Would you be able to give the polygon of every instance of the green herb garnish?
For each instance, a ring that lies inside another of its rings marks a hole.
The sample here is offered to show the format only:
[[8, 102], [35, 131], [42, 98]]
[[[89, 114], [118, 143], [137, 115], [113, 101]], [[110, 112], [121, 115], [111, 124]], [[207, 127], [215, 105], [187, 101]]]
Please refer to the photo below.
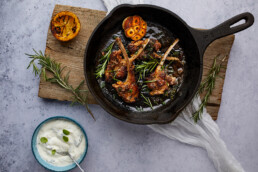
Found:
[[137, 65], [135, 65], [135, 70], [137, 74], [138, 72], [139, 76], [139, 80], [142, 79], [144, 79], [146, 76], [146, 74], [152, 72], [156, 67], [159, 63], [159, 61], [150, 56], [151, 58], [151, 60], [147, 61], [142, 61], [142, 63]]
[[171, 100], [174, 99], [175, 94], [177, 93], [178, 85], [177, 85], [173, 86], [173, 87], [170, 93], [170, 98]]
[[63, 132], [65, 135], [69, 135], [70, 133], [68, 130], [64, 129], [63, 128]]
[[[63, 77], [62, 73], [66, 66], [62, 67], [61, 68], [61, 63], [58, 63], [54, 60], [49, 57], [50, 56], [45, 55], [40, 51], [38, 52], [33, 49], [35, 53], [35, 55], [25, 54], [31, 58], [32, 58], [27, 68], [28, 69], [32, 64], [33, 68], [33, 72], [35, 73], [35, 77], [37, 75], [42, 75], [45, 80], [45, 81], [58, 84], [58, 85], [72, 93], [74, 99], [71, 104], [72, 106], [74, 103], [78, 103], [86, 107], [87, 110], [90, 114], [94, 120], [95, 120], [94, 116], [88, 106], [88, 100], [87, 102], [88, 96], [88, 90], [85, 90], [81, 89], [82, 85], [84, 84], [84, 80], [75, 88], [71, 85], [70, 85], [68, 81], [69, 79], [69, 75], [70, 71], [66, 73], [67, 74]], [[50, 72], [53, 75], [50, 78], [46, 76], [46, 71]], [[41, 67], [41, 69], [38, 68], [35, 63], [35, 60], [38, 60], [38, 63]]]
[[121, 80], [116, 79], [117, 71], [114, 70], [113, 72], [115, 72], [115, 75], [113, 76], [113, 80], [117, 82]]
[[142, 106], [138, 107], [136, 105], [135, 109], [136, 107], [136, 110], [142, 112], [143, 110]]
[[100, 86], [102, 88], [106, 87], [105, 86], [105, 81], [101, 81]]
[[[96, 78], [101, 78], [102, 76], [105, 72], [106, 67], [108, 63], [110, 56], [110, 55], [112, 51], [113, 46], [115, 42], [112, 43], [103, 51], [106, 52], [104, 56], [101, 57], [99, 61], [100, 63], [97, 67], [95, 75], [96, 75]], [[102, 62], [103, 61], [105, 62]]]
[[70, 139], [66, 136], [63, 136], [63, 140], [66, 142], [70, 141], [68, 140]]
[[178, 51], [176, 51], [172, 53], [173, 56], [177, 56], [181, 53]]
[[145, 94], [149, 94], [150, 90], [149, 90], [147, 85], [143, 85], [141, 91], [141, 93]]
[[146, 81], [142, 82], [144, 83], [149, 83], [156, 82], [156, 80], [148, 80]]
[[144, 99], [145, 100], [144, 103], [148, 105], [150, 108], [151, 106], [152, 111], [153, 109], [153, 107], [151, 102], [149, 98], [146, 98], [142, 93], [141, 95]]
[[55, 156], [56, 151], [54, 148], [51, 152], [53, 156], [54, 154]]
[[219, 77], [219, 73], [221, 68], [222, 68], [222, 64], [224, 61], [226, 57], [225, 55], [221, 62], [222, 63], [217, 64], [217, 58], [220, 56], [218, 55], [214, 58], [212, 66], [209, 72], [207, 77], [201, 84], [197, 93], [197, 95], [203, 93], [205, 90], [206, 92], [206, 93], [203, 99], [201, 104], [200, 105], [198, 110], [194, 113], [192, 117], [196, 123], [201, 117], [202, 112], [203, 113], [204, 108], [207, 104], [210, 96], [211, 95], [213, 90], [215, 87], [215, 82], [217, 77]]
[[49, 140], [45, 137], [41, 137], [40, 140], [42, 143], [47, 143], [48, 141]]

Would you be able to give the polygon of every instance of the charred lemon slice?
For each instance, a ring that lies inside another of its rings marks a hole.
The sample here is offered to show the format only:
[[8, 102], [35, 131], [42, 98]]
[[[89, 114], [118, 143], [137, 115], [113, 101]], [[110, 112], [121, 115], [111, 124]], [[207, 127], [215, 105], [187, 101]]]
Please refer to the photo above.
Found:
[[68, 41], [72, 39], [77, 36], [80, 30], [80, 22], [78, 18], [74, 13], [67, 11], [64, 11], [60, 12], [54, 16], [51, 22], [51, 31], [55, 38], [56, 38], [61, 41]]
[[126, 37], [131, 38], [131, 39], [136, 41], [141, 39], [141, 38], [145, 36], [147, 29], [147, 24], [140, 16], [136, 16], [130, 16], [124, 19], [123, 24], [122, 22], [122, 27], [124, 30]]

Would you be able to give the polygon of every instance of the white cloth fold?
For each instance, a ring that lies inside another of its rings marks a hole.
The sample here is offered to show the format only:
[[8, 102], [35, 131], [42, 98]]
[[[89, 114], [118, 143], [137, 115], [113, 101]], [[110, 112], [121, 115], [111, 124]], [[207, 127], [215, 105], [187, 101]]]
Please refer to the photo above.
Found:
[[217, 124], [212, 120], [211, 116], [207, 113], [206, 109], [204, 109], [201, 120], [200, 120], [196, 124], [191, 117], [193, 113], [197, 110], [201, 102], [200, 98], [199, 96], [194, 98], [190, 104], [186, 107], [174, 121], [168, 124], [162, 125], [149, 125], [150, 128], [159, 133], [172, 139], [195, 146], [201, 147], [207, 151], [209, 157], [213, 162], [216, 169], [220, 172], [243, 172], [244, 170], [240, 164], [228, 150], [223, 140], [220, 138], [219, 133], [220, 131]]
[[103, 0], [104, 4], [106, 7], [108, 11], [107, 15], [115, 6], [122, 4], [143, 4], [144, 2], [144, 0]]
[[[174, 121], [168, 124], [160, 125], [148, 125], [151, 129], [171, 139], [179, 141], [191, 145], [200, 147], [206, 150], [209, 158], [213, 161], [214, 165], [218, 172], [244, 172], [244, 170], [240, 164], [228, 150], [224, 142], [220, 137], [219, 133], [220, 131], [217, 124], [212, 120], [211, 116], [207, 112], [205, 108], [201, 119], [196, 124], [192, 118], [192, 114], [197, 110], [201, 102], [200, 97], [196, 96], [192, 101], [180, 114]], [[143, 0], [103, 0], [104, 3], [109, 13], [115, 6], [125, 3], [130, 4], [144, 4]]]

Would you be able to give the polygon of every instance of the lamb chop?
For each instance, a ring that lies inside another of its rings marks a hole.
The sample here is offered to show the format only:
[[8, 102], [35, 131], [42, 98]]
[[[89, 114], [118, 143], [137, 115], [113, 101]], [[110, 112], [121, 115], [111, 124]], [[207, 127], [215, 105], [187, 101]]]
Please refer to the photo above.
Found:
[[148, 88], [152, 90], [150, 93], [150, 95], [159, 95], [164, 94], [164, 93], [167, 89], [168, 91], [169, 85], [175, 85], [177, 82], [176, 78], [170, 75], [167, 75], [163, 69], [162, 71], [162, 67], [168, 55], [173, 48], [179, 41], [179, 39], [176, 39], [173, 43], [167, 50], [161, 60], [159, 64], [155, 70], [147, 79], [148, 83], [147, 84]]
[[142, 44], [144, 42], [141, 40], [137, 41], [133, 41], [129, 43], [127, 47], [129, 52], [132, 54], [136, 53]]
[[[148, 45], [147, 44], [147, 48], [149, 48], [149, 50], [147, 49], [144, 50], [140, 55], [138, 59], [145, 60], [145, 58], [148, 54], [152, 56], [153, 58], [157, 58], [161, 59], [162, 57], [161, 55], [157, 54], [157, 51], [161, 48], [161, 44], [158, 40], [154, 39], [150, 39], [150, 41]], [[129, 42], [127, 49], [128, 47], [129, 52], [133, 54], [136, 53], [143, 42], [142, 40], [138, 41], [132, 41], [130, 44]], [[179, 61], [180, 63], [180, 59], [176, 57], [167, 57], [166, 60], [173, 61]]]
[[123, 100], [128, 103], [132, 103], [135, 102], [138, 97], [139, 93], [139, 90], [136, 81], [134, 72], [134, 68], [133, 61], [137, 58], [138, 58], [140, 54], [141, 54], [148, 43], [149, 41], [149, 39], [145, 39], [142, 44], [142, 45], [141, 49], [140, 47], [136, 54], [133, 55], [129, 58], [123, 44], [122, 43], [120, 37], [116, 38], [117, 43], [126, 61], [127, 67], [127, 77], [125, 81], [124, 82], [120, 81], [119, 81], [116, 83], [112, 84], [112, 85], [116, 90], [119, 96], [122, 97]]
[[[143, 60], [145, 60], [147, 56], [147, 55], [151, 55], [153, 52], [157, 52], [161, 47], [161, 44], [158, 40], [154, 39], [150, 39], [150, 40], [147, 46], [146, 45], [146, 49], [139, 55], [138, 59]], [[129, 52], [132, 54], [136, 53], [139, 49], [140, 47], [143, 43], [143, 41], [141, 40], [139, 41], [133, 41], [130, 43], [129, 43], [127, 47]]]
[[[180, 59], [177, 57], [167, 57], [166, 60], [173, 61], [179, 61], [180, 63]], [[163, 57], [155, 52], [153, 52], [152, 57], [161, 59]]]
[[113, 51], [110, 56], [110, 59], [108, 63], [107, 67], [105, 71], [105, 78], [106, 82], [110, 82], [114, 79], [121, 79], [125, 78], [125, 77], [127, 73], [126, 60], [121, 57], [121, 50], [116, 50], [118, 51]]

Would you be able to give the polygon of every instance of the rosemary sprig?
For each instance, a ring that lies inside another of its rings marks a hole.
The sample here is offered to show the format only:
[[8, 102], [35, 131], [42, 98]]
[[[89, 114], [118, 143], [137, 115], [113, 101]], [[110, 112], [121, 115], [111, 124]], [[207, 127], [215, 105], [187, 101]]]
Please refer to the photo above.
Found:
[[142, 93], [141, 95], [144, 99], [145, 100], [144, 103], [151, 107], [152, 111], [153, 109], [153, 107], [151, 102], [149, 98], [146, 98]]
[[[83, 84], [84, 84], [84, 80], [75, 88], [71, 85], [70, 85], [68, 81], [69, 79], [69, 75], [70, 71], [66, 73], [65, 77], [61, 76], [62, 72], [66, 67], [67, 66], [61, 67], [61, 63], [58, 63], [54, 60], [49, 57], [50, 56], [45, 55], [40, 51], [38, 52], [33, 49], [35, 53], [34, 55], [29, 54], [25, 54], [30, 58], [32, 58], [27, 68], [27, 69], [31, 67], [32, 64], [33, 68], [33, 72], [35, 73], [35, 77], [37, 75], [42, 75], [44, 79], [48, 82], [55, 83], [62, 87], [63, 88], [69, 91], [73, 94], [74, 99], [71, 104], [72, 106], [75, 102], [81, 104], [86, 107], [87, 110], [90, 114], [95, 121], [95, 118], [88, 106], [87, 100], [88, 94], [88, 90], [84, 90], [80, 89]], [[50, 77], [46, 77], [46, 71], [49, 71], [54, 76]], [[41, 69], [38, 68], [35, 63], [36, 60], [38, 60], [38, 63], [41, 67]]]
[[112, 51], [113, 46], [115, 42], [111, 43], [105, 50], [102, 51], [105, 52], [105, 56], [104, 54], [99, 60], [100, 63], [97, 68], [96, 71], [95, 76], [96, 74], [96, 78], [101, 78], [102, 76], [105, 72], [106, 67], [108, 63], [110, 56], [110, 55]]
[[147, 61], [143, 61], [141, 64], [135, 65], [135, 69], [136, 73], [139, 73], [139, 80], [145, 78], [147, 72], [148, 73], [149, 73], [153, 71], [159, 63], [159, 61], [158, 60], [153, 58], [150, 55], [151, 59], [152, 60]]
[[222, 64], [226, 58], [226, 56], [224, 56], [224, 57], [219, 64], [217, 64], [217, 60], [220, 55], [218, 55], [214, 58], [213, 63], [206, 79], [201, 83], [199, 88], [197, 94], [200, 94], [206, 91], [206, 93], [203, 99], [201, 104], [200, 105], [198, 110], [194, 113], [192, 117], [196, 123], [201, 117], [202, 112], [203, 113], [204, 108], [207, 104], [210, 96], [211, 95], [213, 90], [215, 87], [215, 82], [217, 77], [219, 77], [219, 73], [221, 68], [222, 68]]
[[135, 107], [137, 111], [142, 112], [143, 110], [142, 106], [137, 107], [139, 106], [137, 106]]
[[146, 80], [148, 81], [143, 81], [143, 83], [149, 83], [156, 82], [156, 80]]
[[116, 76], [118, 72], [119, 71], [114, 70], [112, 71], [116, 74], [112, 77], [113, 80], [117, 82], [121, 80], [117, 79], [116, 80]]

